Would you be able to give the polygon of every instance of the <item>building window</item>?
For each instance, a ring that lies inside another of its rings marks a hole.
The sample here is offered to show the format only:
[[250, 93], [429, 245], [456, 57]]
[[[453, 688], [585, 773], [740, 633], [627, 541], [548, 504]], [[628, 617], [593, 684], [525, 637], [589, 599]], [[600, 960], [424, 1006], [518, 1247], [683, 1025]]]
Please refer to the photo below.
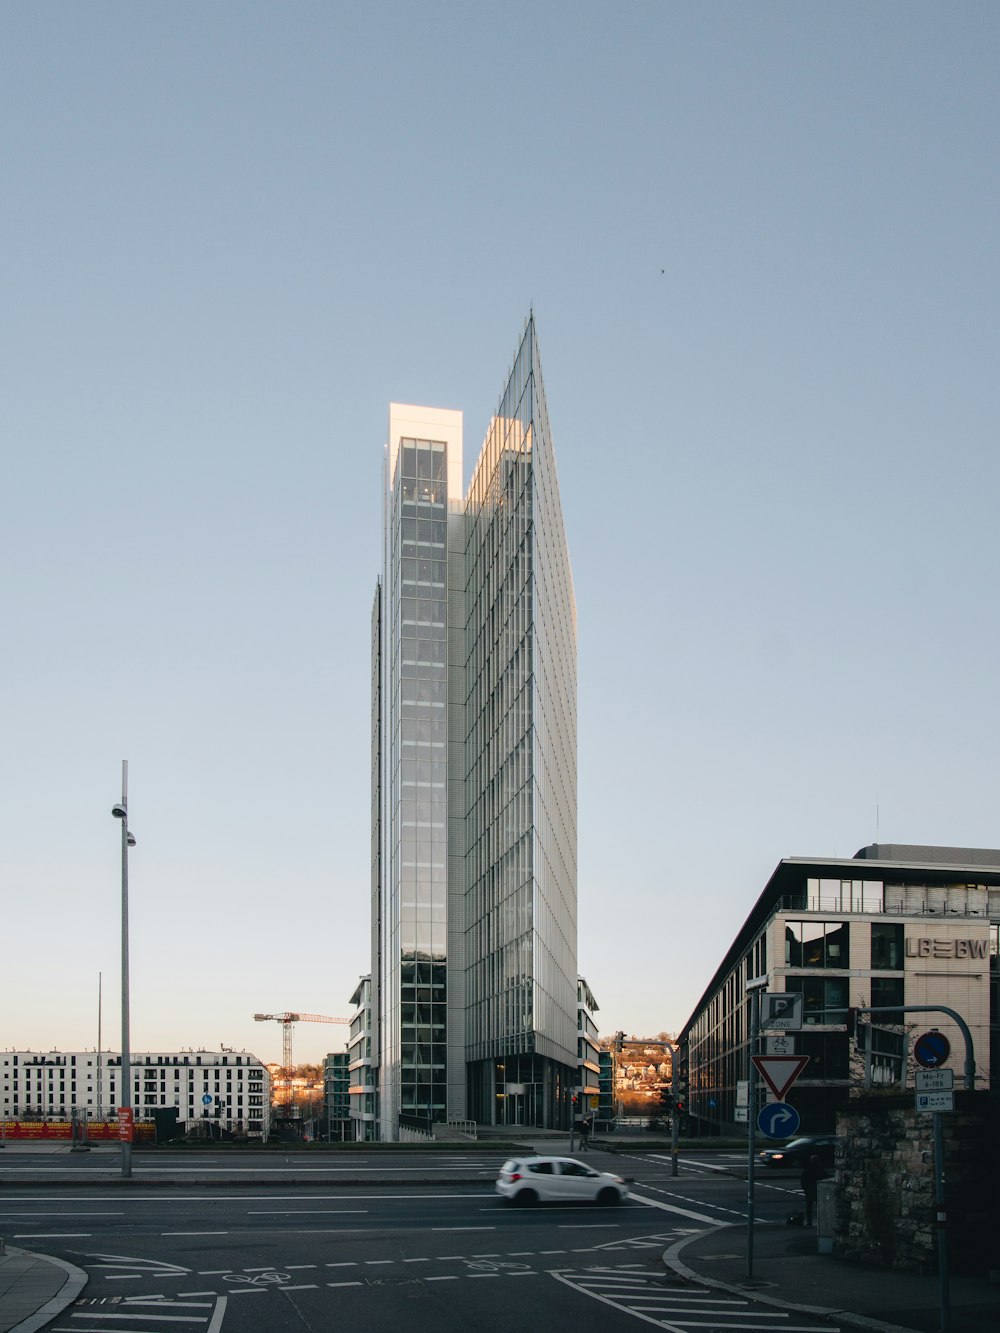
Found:
[[848, 978], [832, 979], [788, 976], [785, 980], [785, 990], [791, 992], [801, 992], [803, 996], [803, 1022], [808, 1025], [819, 1024], [842, 1025], [846, 1022], [848, 1003]]
[[849, 922], [785, 921], [785, 962], [788, 967], [846, 969], [850, 967]]
[[[871, 1004], [873, 1009], [904, 1003], [904, 982], [902, 978], [880, 978], [872, 977], [871, 982]], [[901, 1011], [894, 1013], [873, 1014], [873, 1021], [876, 1025], [887, 1024], [904, 1024], [904, 1015]]]
[[892, 924], [876, 923], [871, 926], [871, 969], [876, 970], [903, 970], [904, 928], [902, 924]]

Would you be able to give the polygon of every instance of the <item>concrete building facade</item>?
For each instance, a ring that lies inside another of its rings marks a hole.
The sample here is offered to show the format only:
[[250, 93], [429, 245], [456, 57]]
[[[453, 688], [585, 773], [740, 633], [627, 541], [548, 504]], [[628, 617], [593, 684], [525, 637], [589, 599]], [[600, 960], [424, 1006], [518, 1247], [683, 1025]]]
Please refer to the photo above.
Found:
[[[976, 1089], [991, 1088], [1000, 1053], [1000, 851], [898, 844], [865, 846], [851, 859], [788, 858], [779, 863], [679, 1036], [689, 1085], [688, 1112], [695, 1127], [705, 1131], [734, 1128], [742, 1120], [737, 1107], [737, 1083], [749, 1078], [751, 986], [801, 994], [802, 1028], [782, 1035], [784, 1052], [810, 1057], [788, 1098], [801, 1116], [803, 1132], [831, 1131], [839, 1107], [866, 1082], [889, 1087], [906, 1068], [912, 1037], [932, 1028], [941, 1031], [950, 1048], [949, 1065], [963, 1086], [966, 1044], [961, 1030], [944, 1011], [904, 1014], [903, 1006], [942, 1006], [962, 1016], [972, 1037]], [[861, 1015], [860, 1042], [847, 1031], [851, 1009], [883, 1009], [877, 1015]]]

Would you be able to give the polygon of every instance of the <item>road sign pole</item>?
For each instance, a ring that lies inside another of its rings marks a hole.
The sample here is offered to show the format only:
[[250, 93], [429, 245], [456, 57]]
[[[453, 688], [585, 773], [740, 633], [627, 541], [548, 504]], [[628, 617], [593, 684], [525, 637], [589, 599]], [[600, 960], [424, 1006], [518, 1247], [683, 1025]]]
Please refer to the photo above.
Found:
[[[753, 1278], [754, 1238], [755, 1135], [756, 1130], [758, 1077], [757, 1067], [750, 1058], [748, 1078], [749, 1083], [748, 1094], [748, 1150], [747, 1197], [746, 1278]], [[749, 1052], [751, 1056], [757, 1053], [759, 1031], [760, 989], [754, 988], [751, 992], [749, 1042]]]
[[936, 1111], [933, 1115], [934, 1164], [935, 1184], [935, 1224], [938, 1240], [939, 1288], [939, 1319], [941, 1333], [948, 1333], [950, 1326], [950, 1305], [946, 1207], [945, 1203], [944, 1174], [945, 1170], [942, 1119], [942, 1114]]

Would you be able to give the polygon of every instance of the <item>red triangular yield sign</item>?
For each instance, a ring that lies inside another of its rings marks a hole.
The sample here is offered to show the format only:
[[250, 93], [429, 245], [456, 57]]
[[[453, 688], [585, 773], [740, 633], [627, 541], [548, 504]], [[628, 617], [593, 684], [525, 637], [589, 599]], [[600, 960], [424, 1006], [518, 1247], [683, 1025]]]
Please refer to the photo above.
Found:
[[783, 1100], [785, 1094], [800, 1075], [808, 1063], [811, 1057], [799, 1055], [751, 1055], [752, 1062], [771, 1091], [779, 1101]]

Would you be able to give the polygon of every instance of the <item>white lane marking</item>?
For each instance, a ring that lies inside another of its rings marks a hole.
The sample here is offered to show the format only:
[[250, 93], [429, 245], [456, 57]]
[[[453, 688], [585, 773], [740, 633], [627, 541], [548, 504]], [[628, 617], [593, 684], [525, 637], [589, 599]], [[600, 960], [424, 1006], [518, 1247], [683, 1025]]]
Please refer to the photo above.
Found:
[[538, 1273], [532, 1270], [520, 1270], [506, 1274], [506, 1276], [512, 1277], [533, 1276], [539, 1275]]
[[168, 1302], [164, 1296], [144, 1296], [136, 1298], [126, 1298], [123, 1304], [131, 1308], [152, 1304], [158, 1306], [169, 1304], [169, 1308], [196, 1308], [200, 1309], [211, 1308], [213, 1302], [174, 1299]]
[[76, 1218], [89, 1217], [107, 1217], [120, 1216], [124, 1214], [124, 1210], [107, 1211], [101, 1212], [87, 1210], [62, 1212], [41, 1210], [36, 1212], [12, 1212], [6, 1211], [0, 1215], [0, 1219], [6, 1220], [14, 1218], [23, 1217], [39, 1220], [50, 1217], [72, 1217]]
[[202, 1231], [182, 1231], [166, 1232], [158, 1233], [163, 1237], [194, 1236], [223, 1235], [228, 1235], [228, 1231], [221, 1230], [211, 1231], [204, 1230]]
[[338, 1261], [336, 1262], [329, 1262], [324, 1265], [326, 1267], [336, 1267], [357, 1266], [357, 1261]]
[[146, 1273], [133, 1273], [129, 1274], [106, 1274], [105, 1276], [107, 1281], [132, 1281], [139, 1280], [145, 1277]]
[[497, 1227], [479, 1226], [454, 1226], [452, 1227], [435, 1227], [430, 1229], [434, 1232], [460, 1232], [483, 1231], [487, 1230], [491, 1231], [495, 1231]]
[[270, 1210], [248, 1210], [247, 1216], [273, 1216], [308, 1215], [363, 1215], [369, 1213], [368, 1209], [335, 1210], [289, 1209], [280, 1210], [272, 1209]]
[[268, 1289], [249, 1285], [244, 1287], [238, 1287], [234, 1288], [227, 1293], [228, 1296], [237, 1296], [247, 1294], [251, 1294], [266, 1295]]
[[[709, 1215], [698, 1213], [674, 1204], [670, 1204], [657, 1200], [650, 1199], [631, 1192], [630, 1197], [636, 1202], [694, 1220], [712, 1224], [719, 1225], [719, 1219], [717, 1215]], [[732, 1225], [727, 1222], [721, 1225]]]
[[180, 1297], [214, 1296], [217, 1294], [212, 1291], [189, 1291], [187, 1292], [178, 1292], [176, 1296]]
[[441, 1276], [431, 1276], [425, 1280], [429, 1282], [438, 1281], [459, 1280], [457, 1275], [443, 1275]]
[[319, 1288], [317, 1283], [312, 1283], [310, 1284], [287, 1285], [282, 1287], [282, 1291], [310, 1290]]
[[318, 1264], [297, 1264], [295, 1265], [283, 1265], [287, 1270], [292, 1271], [311, 1269], [317, 1268]]
[[430, 1258], [407, 1258], [402, 1261], [404, 1263], [423, 1263], [430, 1262]]
[[364, 1261], [366, 1265], [381, 1265], [394, 1263], [396, 1261], [389, 1259], [385, 1259], [381, 1260], [374, 1260]]
[[622, 1224], [610, 1222], [602, 1222], [604, 1223], [586, 1224], [559, 1224], [557, 1229], [596, 1229], [619, 1228]]
[[497, 1272], [489, 1272], [485, 1273], [467, 1273], [465, 1276], [471, 1279], [480, 1278], [497, 1278], [501, 1275]]
[[[142, 1317], [144, 1321], [197, 1323], [203, 1324], [208, 1322], [205, 1316], [180, 1315], [176, 1316], [166, 1315], [154, 1315], [143, 1313]], [[92, 1320], [124, 1320], [135, 1321], [138, 1316], [136, 1313], [116, 1314], [93, 1311], [88, 1311], [84, 1313], [75, 1314], [71, 1317]]]
[[343, 1282], [328, 1282], [326, 1285], [331, 1288], [352, 1287], [359, 1287], [363, 1285], [360, 1281], [347, 1281]]
[[40, 1239], [89, 1238], [93, 1233], [60, 1233], [47, 1232], [43, 1233], [15, 1233], [13, 1239]]

